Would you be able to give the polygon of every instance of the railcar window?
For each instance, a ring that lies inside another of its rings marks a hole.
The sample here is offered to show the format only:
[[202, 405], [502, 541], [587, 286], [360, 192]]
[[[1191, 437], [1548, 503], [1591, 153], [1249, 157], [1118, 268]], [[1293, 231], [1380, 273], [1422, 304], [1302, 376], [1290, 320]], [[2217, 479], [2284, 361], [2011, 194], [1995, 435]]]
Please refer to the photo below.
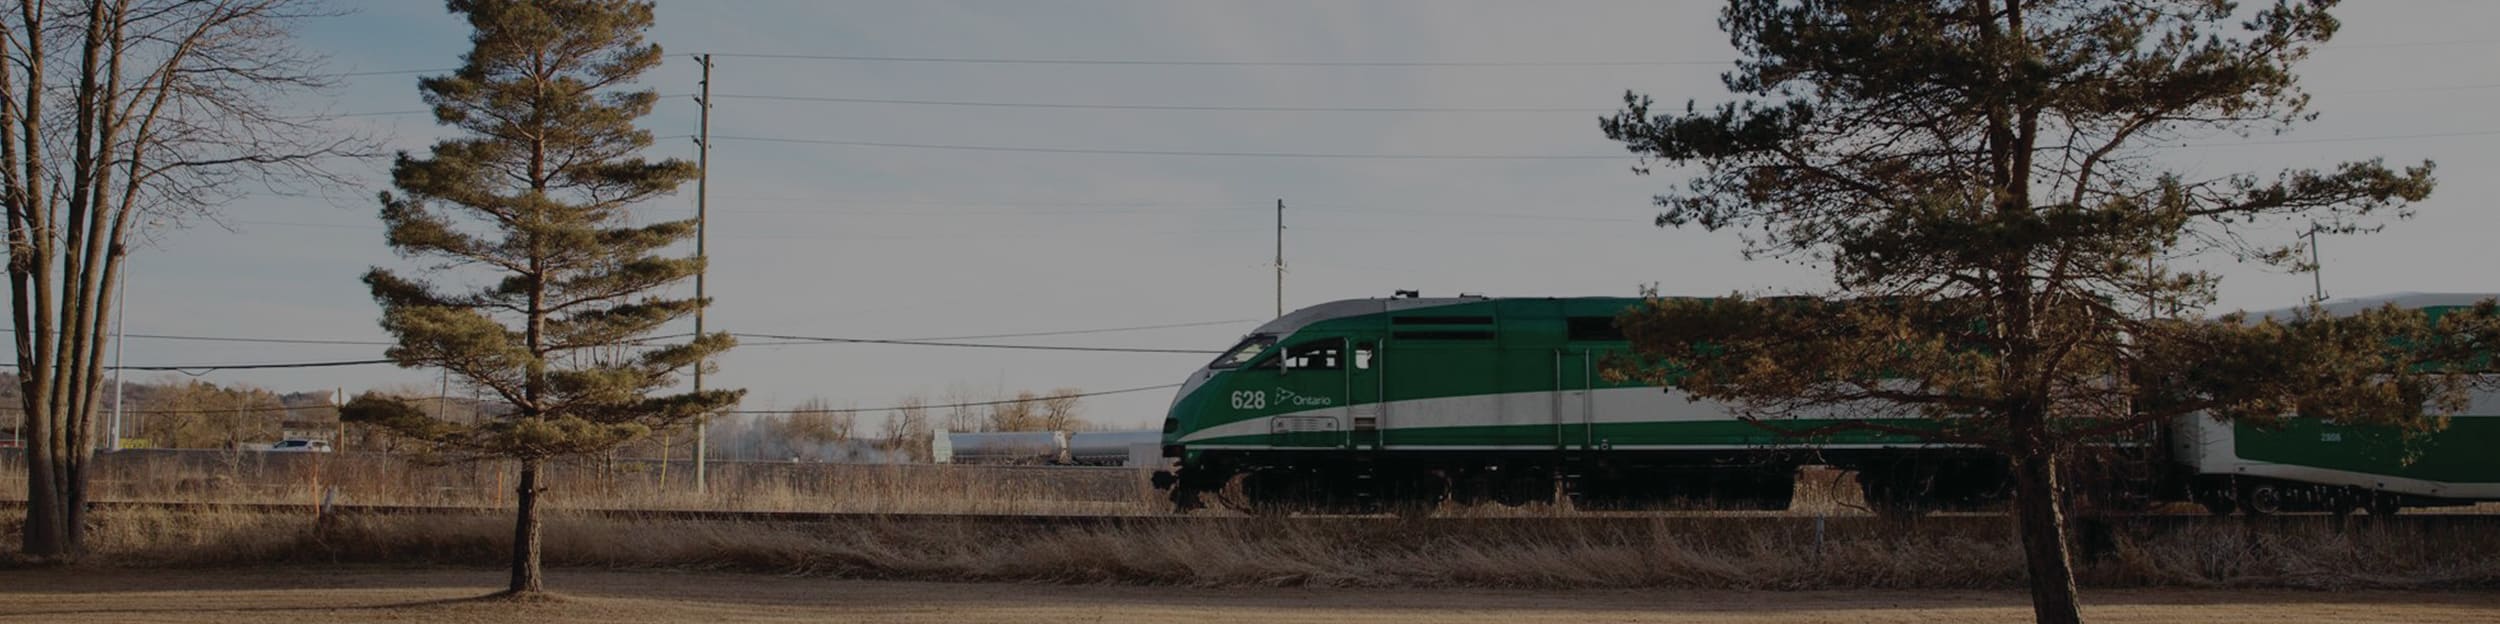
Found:
[[1392, 325], [1490, 325], [1494, 323], [1493, 317], [1489, 316], [1402, 316], [1391, 319]]
[[1354, 368], [1366, 370], [1370, 369], [1375, 345], [1369, 342], [1361, 342], [1354, 345], [1354, 354], [1352, 359]]
[[1495, 332], [1488, 330], [1439, 330], [1437, 331], [1392, 331], [1392, 337], [1399, 339], [1432, 340], [1490, 340], [1495, 338]]
[[1255, 335], [1247, 338], [1218, 357], [1208, 367], [1212, 369], [1223, 369], [1236, 368], [1248, 363], [1262, 355], [1276, 342], [1276, 337], [1269, 335]]
[[1624, 341], [1628, 339], [1611, 317], [1569, 317], [1567, 321], [1567, 338], [1571, 341]]

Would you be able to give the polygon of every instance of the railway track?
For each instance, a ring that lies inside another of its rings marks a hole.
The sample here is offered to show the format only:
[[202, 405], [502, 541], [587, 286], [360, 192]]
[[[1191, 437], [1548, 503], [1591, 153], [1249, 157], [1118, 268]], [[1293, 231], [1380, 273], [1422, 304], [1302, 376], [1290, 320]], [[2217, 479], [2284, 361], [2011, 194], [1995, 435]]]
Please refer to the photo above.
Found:
[[[630, 520], [779, 524], [968, 524], [1001, 527], [1058, 528], [1115, 528], [1172, 526], [1257, 528], [1408, 527], [1463, 531], [1548, 529], [1669, 531], [1737, 528], [1845, 531], [1914, 529], [1947, 532], [2011, 531], [2010, 518], [1999, 513], [1949, 513], [1901, 520], [1864, 515], [1815, 516], [1764, 512], [1634, 512], [1555, 516], [1435, 516], [1408, 518], [1385, 515], [1304, 515], [1277, 517], [1214, 515], [949, 514], [924, 513], [547, 508], [550, 515]], [[2175, 514], [2100, 515], [2070, 519], [2080, 531], [2166, 531], [2212, 527], [2242, 527], [2255, 530], [2332, 529], [2385, 529], [2434, 532], [2500, 530], [2500, 514], [2458, 513], [2411, 513], [2388, 517], [2293, 514], [2260, 517]], [[102, 501], [89, 503], [96, 512], [156, 510], [178, 513], [240, 512], [278, 515], [405, 516], [469, 516], [510, 514], [510, 508], [467, 506], [350, 505], [319, 506], [310, 504]], [[0, 508], [22, 509], [23, 501], [4, 501]]]

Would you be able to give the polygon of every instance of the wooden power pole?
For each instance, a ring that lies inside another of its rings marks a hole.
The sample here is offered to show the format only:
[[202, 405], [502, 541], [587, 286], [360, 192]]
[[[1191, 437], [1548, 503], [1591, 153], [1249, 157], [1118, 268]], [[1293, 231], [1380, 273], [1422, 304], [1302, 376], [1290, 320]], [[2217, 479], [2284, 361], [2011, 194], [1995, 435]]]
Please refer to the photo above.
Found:
[[[698, 304], [694, 311], [694, 335], [698, 341], [703, 336], [706, 301], [705, 284], [708, 267], [706, 248], [708, 161], [708, 118], [712, 106], [709, 96], [712, 61], [709, 53], [695, 56], [701, 67], [701, 81], [696, 99], [700, 107], [698, 136], [697, 220], [696, 252], [707, 263], [697, 274], [695, 280], [695, 294]], [[707, 426], [709, 413], [696, 417], [693, 456], [693, 484], [698, 494], [707, 492]], [[692, 390], [698, 394], [703, 390], [704, 369], [708, 363], [708, 358], [702, 358], [696, 363], [692, 377]], [[663, 463], [667, 459], [663, 448]]]

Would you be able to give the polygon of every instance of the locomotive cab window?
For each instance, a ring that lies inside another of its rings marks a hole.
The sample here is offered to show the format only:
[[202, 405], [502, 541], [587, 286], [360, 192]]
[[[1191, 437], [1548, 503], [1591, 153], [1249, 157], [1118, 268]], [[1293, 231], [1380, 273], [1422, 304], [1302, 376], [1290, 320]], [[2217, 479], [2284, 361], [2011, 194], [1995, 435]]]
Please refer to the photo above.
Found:
[[1293, 369], [1334, 370], [1342, 368], [1343, 364], [1344, 341], [1339, 339], [1325, 339], [1293, 345], [1285, 349], [1278, 361]]
[[1276, 342], [1276, 337], [1269, 335], [1254, 335], [1247, 338], [1221, 355], [1208, 365], [1212, 369], [1225, 369], [1236, 368], [1255, 360], [1266, 353]]

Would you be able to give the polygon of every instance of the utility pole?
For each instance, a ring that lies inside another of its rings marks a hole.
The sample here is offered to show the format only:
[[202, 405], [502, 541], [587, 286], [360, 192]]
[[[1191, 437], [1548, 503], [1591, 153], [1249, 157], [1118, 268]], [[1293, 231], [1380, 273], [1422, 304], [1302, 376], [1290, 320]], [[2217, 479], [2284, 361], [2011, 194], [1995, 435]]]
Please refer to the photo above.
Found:
[[[712, 62], [710, 53], [695, 56], [702, 69], [697, 101], [700, 109], [698, 134], [697, 225], [697, 257], [705, 259], [706, 267], [698, 271], [695, 282], [695, 294], [698, 304], [694, 311], [694, 334], [698, 341], [704, 333], [705, 284], [708, 267], [706, 248], [708, 161], [708, 118], [712, 105], [708, 97]], [[697, 416], [694, 435], [693, 477], [694, 487], [699, 495], [707, 491], [706, 456], [708, 449], [706, 434], [709, 413]], [[704, 370], [709, 358], [699, 358], [691, 378], [693, 391], [698, 394], [702, 391]]]
[[2311, 270], [2313, 277], [2313, 302], [2323, 302], [2326, 298], [2323, 292], [2322, 275], [2322, 263], [2320, 259], [2317, 235], [2319, 228], [2313, 223], [2312, 228], [2304, 235], [2309, 239], [2312, 262]]
[[1276, 273], [1276, 290], [1275, 313], [1277, 317], [1282, 317], [1284, 276], [1286, 268], [1282, 246], [1285, 227], [1283, 222], [1284, 202], [1280, 197], [1276, 204], [1276, 247], [1274, 265]]
[[124, 340], [124, 320], [126, 316], [127, 275], [117, 275], [116, 289], [120, 292], [114, 295], [114, 391], [114, 402], [107, 450], [118, 451], [122, 449], [124, 403], [126, 399], [122, 356]]

